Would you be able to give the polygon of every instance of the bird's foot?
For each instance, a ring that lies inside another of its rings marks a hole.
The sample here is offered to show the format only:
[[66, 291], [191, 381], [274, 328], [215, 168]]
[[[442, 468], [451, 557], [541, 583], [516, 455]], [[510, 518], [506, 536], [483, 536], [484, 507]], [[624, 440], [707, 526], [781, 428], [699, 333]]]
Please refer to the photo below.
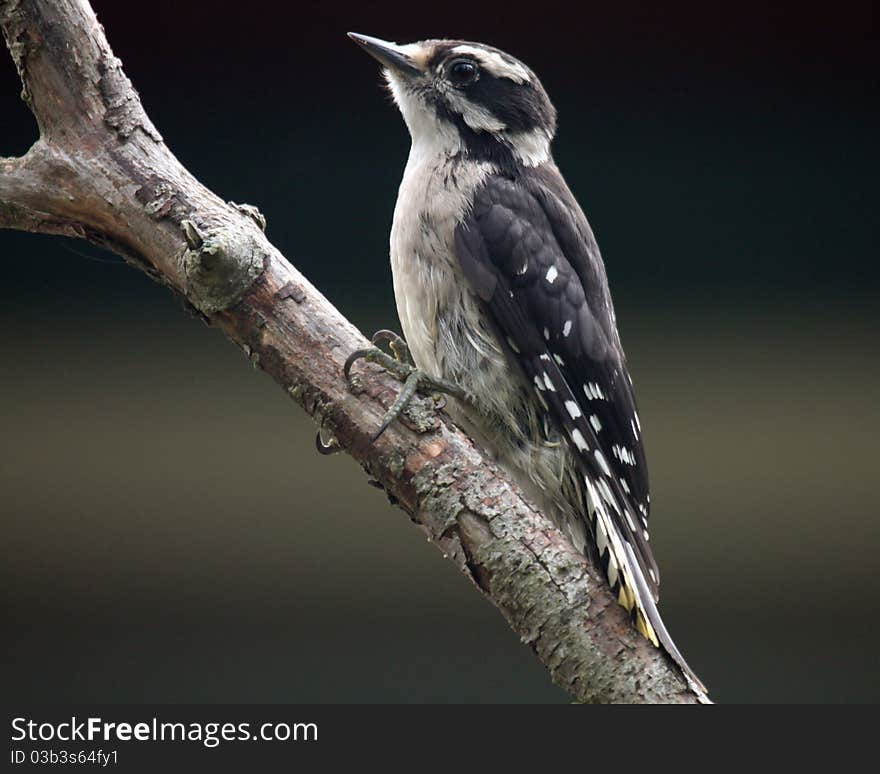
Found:
[[[380, 366], [394, 377], [403, 382], [403, 386], [395, 401], [386, 413], [371, 441], [375, 442], [409, 405], [413, 397], [418, 393], [432, 396], [435, 400], [442, 399], [442, 395], [449, 395], [462, 400], [466, 399], [465, 393], [458, 385], [443, 379], [431, 376], [415, 367], [406, 343], [399, 335], [387, 330], [380, 330], [372, 337], [373, 347], [357, 350], [348, 357], [344, 365], [343, 372], [347, 381], [351, 382], [351, 369], [355, 362], [362, 359]], [[387, 343], [392, 355], [379, 348], [378, 344]], [[442, 408], [443, 403], [439, 403], [438, 408]]]

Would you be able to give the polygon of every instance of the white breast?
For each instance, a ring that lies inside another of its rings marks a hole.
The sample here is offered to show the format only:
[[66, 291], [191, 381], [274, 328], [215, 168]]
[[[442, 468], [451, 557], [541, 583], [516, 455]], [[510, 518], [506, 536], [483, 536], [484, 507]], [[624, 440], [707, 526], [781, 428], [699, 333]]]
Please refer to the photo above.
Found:
[[[445, 350], [455, 343], [444, 340], [444, 330], [454, 323], [448, 316], [466, 314], [471, 309], [477, 319], [476, 299], [470, 292], [460, 271], [454, 250], [454, 230], [472, 200], [474, 190], [481, 184], [489, 170], [487, 165], [463, 161], [459, 158], [431, 153], [431, 149], [413, 145], [400, 187], [391, 235], [391, 261], [396, 301], [403, 331], [418, 366], [430, 373], [453, 378], [451, 371], [460, 369], [445, 356]], [[472, 344], [481, 349], [494, 349], [494, 343], [477, 339]]]

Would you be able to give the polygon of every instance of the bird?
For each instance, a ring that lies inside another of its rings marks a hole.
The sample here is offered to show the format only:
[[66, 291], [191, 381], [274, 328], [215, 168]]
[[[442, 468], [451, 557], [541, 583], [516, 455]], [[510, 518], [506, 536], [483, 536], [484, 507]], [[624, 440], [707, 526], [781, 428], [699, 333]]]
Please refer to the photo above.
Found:
[[592, 229], [550, 153], [558, 115], [537, 75], [520, 60], [490, 45], [462, 40], [430, 39], [403, 45], [351, 32], [349, 37], [381, 64], [385, 81], [411, 135], [411, 144], [394, 211], [389, 245], [394, 292], [403, 338], [383, 330], [373, 341], [390, 340], [395, 359], [377, 348], [351, 353], [345, 372], [361, 357], [382, 363], [407, 383], [376, 435], [381, 434], [417, 390], [448, 392], [447, 413], [474, 438], [487, 448], [578, 549], [598, 561], [617, 600], [631, 614], [636, 630], [671, 656], [695, 690], [706, 691], [673, 642], [658, 611], [660, 573], [649, 542], [649, 482], [640, 417], [618, 330], [604, 263]]

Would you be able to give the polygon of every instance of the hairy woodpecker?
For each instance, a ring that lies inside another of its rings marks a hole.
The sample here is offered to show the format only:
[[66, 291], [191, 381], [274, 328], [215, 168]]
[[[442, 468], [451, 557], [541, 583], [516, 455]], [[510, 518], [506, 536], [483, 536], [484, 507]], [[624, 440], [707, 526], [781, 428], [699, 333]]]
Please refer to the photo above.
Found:
[[415, 365], [434, 388], [451, 382], [449, 409], [455, 420], [491, 450], [580, 550], [595, 552], [620, 603], [631, 612], [638, 631], [672, 656], [695, 686], [703, 687], [674, 644], [657, 611], [659, 571], [648, 541], [649, 489], [641, 427], [601, 255], [586, 218], [553, 161], [550, 149], [556, 126], [556, 112], [534, 72], [512, 56], [487, 45], [455, 40], [429, 40], [403, 46], [350, 32], [350, 37], [383, 65], [385, 78], [411, 134], [412, 144], [395, 207], [390, 243], [395, 297], [404, 336]]

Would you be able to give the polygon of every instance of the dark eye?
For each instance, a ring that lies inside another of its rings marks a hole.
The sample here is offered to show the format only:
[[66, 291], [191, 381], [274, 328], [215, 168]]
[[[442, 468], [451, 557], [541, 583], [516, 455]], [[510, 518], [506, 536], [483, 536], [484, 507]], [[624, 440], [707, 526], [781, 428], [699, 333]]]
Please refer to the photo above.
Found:
[[475, 80], [478, 72], [476, 64], [470, 60], [464, 59], [460, 59], [451, 63], [448, 69], [448, 77], [455, 85], [465, 85]]

